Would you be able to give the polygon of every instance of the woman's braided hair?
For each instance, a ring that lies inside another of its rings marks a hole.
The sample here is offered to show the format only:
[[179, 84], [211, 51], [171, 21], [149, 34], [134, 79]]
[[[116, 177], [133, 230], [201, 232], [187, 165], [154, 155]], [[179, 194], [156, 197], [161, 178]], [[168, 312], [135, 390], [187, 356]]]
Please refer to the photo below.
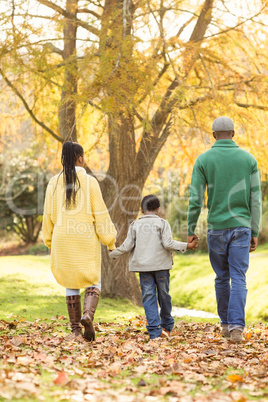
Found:
[[[67, 209], [71, 207], [71, 205], [75, 205], [76, 201], [76, 194], [80, 187], [80, 182], [76, 172], [75, 166], [76, 162], [79, 157], [83, 157], [84, 151], [82, 146], [75, 142], [68, 141], [64, 143], [62, 150], [61, 162], [63, 167], [63, 171], [62, 172], [64, 177], [66, 188], [66, 205]], [[78, 183], [78, 189], [77, 185]]]

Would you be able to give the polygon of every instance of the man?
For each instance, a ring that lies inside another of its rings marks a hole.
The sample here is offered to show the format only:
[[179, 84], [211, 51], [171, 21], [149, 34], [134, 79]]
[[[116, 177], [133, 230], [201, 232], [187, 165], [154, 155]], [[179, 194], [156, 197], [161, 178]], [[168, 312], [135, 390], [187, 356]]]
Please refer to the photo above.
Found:
[[240, 343], [243, 339], [243, 332], [245, 325], [245, 308], [247, 292], [246, 283], [246, 274], [249, 263], [249, 252], [256, 251], [258, 240], [258, 235], [261, 212], [261, 195], [259, 173], [256, 159], [248, 152], [240, 148], [232, 139], [235, 133], [233, 121], [227, 117], [223, 116], [215, 119], [212, 126], [213, 136], [216, 140], [212, 148], [198, 157], [194, 166], [191, 185], [188, 214], [188, 243], [196, 238], [195, 230], [203, 203], [205, 189], [207, 188], [208, 198], [207, 202], [208, 212], [208, 232], [207, 237], [210, 261], [216, 274], [215, 285], [218, 313], [221, 320], [222, 332], [223, 337], [230, 337], [233, 342]]

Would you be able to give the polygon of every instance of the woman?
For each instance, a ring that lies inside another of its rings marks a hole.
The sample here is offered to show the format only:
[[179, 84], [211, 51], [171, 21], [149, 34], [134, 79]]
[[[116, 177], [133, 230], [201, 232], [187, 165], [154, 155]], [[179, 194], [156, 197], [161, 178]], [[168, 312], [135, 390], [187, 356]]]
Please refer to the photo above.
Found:
[[[63, 144], [61, 163], [63, 167], [62, 172], [51, 179], [48, 185], [45, 199], [42, 232], [44, 242], [51, 251], [51, 270], [58, 283], [66, 288], [66, 300], [72, 331], [76, 337], [82, 335], [81, 323], [85, 327], [84, 337], [90, 341], [95, 339], [93, 320], [97, 306], [101, 288], [100, 280], [101, 272], [101, 242], [111, 250], [115, 248], [116, 232], [102, 197], [99, 185], [96, 179], [86, 174], [84, 167], [84, 151], [81, 145], [68, 141]], [[80, 288], [86, 287], [82, 319], [81, 316]]]

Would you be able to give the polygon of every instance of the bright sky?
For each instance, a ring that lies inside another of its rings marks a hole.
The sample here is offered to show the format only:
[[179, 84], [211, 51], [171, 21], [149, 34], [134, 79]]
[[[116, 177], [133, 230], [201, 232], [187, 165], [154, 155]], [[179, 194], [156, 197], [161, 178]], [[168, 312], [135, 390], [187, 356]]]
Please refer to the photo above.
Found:
[[[261, 4], [261, 0], [229, 0], [221, 1], [219, 0], [215, 2], [215, 7], [213, 12], [214, 24], [210, 26], [208, 34], [215, 34], [219, 30], [230, 27], [235, 26], [237, 22], [248, 18], [260, 10]], [[165, 28], [167, 37], [174, 36], [178, 30], [186, 21], [190, 19], [194, 10], [198, 11], [195, 7], [201, 7], [205, 0], [189, 0], [181, 3], [181, 8], [185, 11], [178, 16], [175, 16], [170, 12], [166, 13]], [[152, 36], [158, 35], [158, 28], [153, 17], [150, 20], [150, 27], [140, 23], [136, 28], [135, 34], [143, 39], [148, 37], [148, 42]], [[55, 15], [55, 12], [51, 10], [47, 7], [42, 5], [36, 0], [27, 0], [28, 13], [45, 17]], [[47, 39], [55, 36], [55, 24], [48, 20], [41, 18], [36, 18], [31, 20], [36, 28], [43, 26]], [[78, 48], [84, 48], [86, 39], [96, 40], [95, 37], [83, 28], [78, 28], [78, 38], [82, 39], [78, 43]], [[192, 31], [195, 21], [185, 29], [181, 37], [182, 40], [187, 40]], [[6, 0], [6, 5], [2, 2], [1, 7], [7, 9], [9, 13], [11, 9], [11, 2]], [[20, 23], [23, 21], [23, 17], [16, 17], [15, 22]], [[88, 17], [88, 14], [78, 14], [81, 19]], [[56, 4], [64, 6], [65, 1], [56, 1]], [[59, 47], [62, 46], [62, 43], [58, 43], [52, 42]], [[81, 0], [80, 3], [82, 8], [85, 3]], [[19, 12], [19, 7], [16, 7], [16, 11]]]

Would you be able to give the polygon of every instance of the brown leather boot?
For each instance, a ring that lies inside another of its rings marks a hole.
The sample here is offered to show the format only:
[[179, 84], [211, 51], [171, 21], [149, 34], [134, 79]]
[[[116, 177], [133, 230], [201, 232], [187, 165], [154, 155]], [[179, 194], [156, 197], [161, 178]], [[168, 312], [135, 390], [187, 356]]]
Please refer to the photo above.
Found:
[[80, 299], [81, 297], [80, 295], [77, 295], [73, 296], [66, 296], [66, 300], [71, 327], [72, 334], [74, 334], [77, 338], [77, 336], [82, 335], [82, 330], [80, 322], [81, 318], [81, 303]]
[[100, 292], [100, 290], [95, 287], [90, 287], [86, 289], [84, 303], [83, 312], [83, 316], [81, 320], [81, 324], [85, 327], [85, 331], [84, 336], [88, 341], [94, 341], [95, 339], [95, 333], [93, 323], [94, 316], [98, 303]]

